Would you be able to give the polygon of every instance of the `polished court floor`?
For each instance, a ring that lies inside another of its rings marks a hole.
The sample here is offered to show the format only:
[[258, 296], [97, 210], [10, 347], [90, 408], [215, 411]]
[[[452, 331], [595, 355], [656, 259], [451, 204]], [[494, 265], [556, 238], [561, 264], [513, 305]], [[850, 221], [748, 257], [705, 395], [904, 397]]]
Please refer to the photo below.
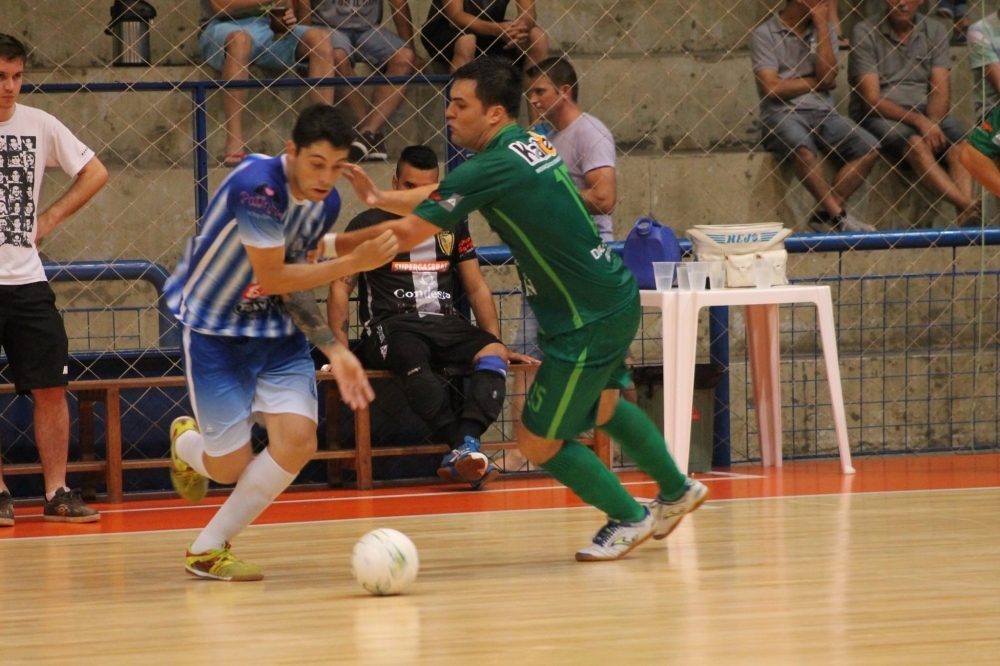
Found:
[[[745, 466], [701, 477], [713, 490], [709, 502], [664, 542], [649, 541], [620, 562], [580, 564], [572, 556], [602, 524], [602, 517], [548, 478], [503, 481], [478, 494], [440, 486], [288, 493], [235, 543], [235, 552], [265, 568], [263, 582], [231, 584], [196, 580], [182, 571], [184, 547], [211, 516], [221, 497], [193, 507], [174, 500], [143, 500], [105, 509], [100, 525], [65, 526], [42, 523], [39, 508], [18, 508], [17, 526], [0, 530], [0, 664], [527, 664], [1000, 664], [1000, 455], [857, 458], [858, 475], [842, 477], [836, 461], [788, 464], [780, 469]], [[408, 595], [391, 598], [370, 597], [350, 578], [349, 557], [355, 539], [380, 525], [408, 533], [421, 553], [421, 573]], [[655, 487], [638, 473], [621, 476], [636, 497], [651, 497]]]

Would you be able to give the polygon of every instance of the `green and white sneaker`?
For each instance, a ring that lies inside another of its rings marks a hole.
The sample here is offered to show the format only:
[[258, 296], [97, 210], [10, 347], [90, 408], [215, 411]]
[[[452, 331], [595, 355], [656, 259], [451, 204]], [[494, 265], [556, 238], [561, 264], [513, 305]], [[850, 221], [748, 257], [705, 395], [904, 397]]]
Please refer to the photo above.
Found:
[[694, 511], [707, 499], [709, 492], [708, 488], [699, 481], [689, 478], [685, 483], [685, 490], [681, 498], [673, 502], [668, 502], [658, 497], [651, 502], [648, 506], [655, 520], [656, 525], [653, 537], [658, 540], [666, 538], [678, 525], [684, 516]]
[[180, 496], [189, 502], [196, 503], [201, 501], [207, 493], [208, 487], [208, 478], [200, 474], [177, 455], [176, 446], [176, 439], [185, 432], [198, 430], [194, 419], [185, 416], [174, 419], [170, 428], [171, 458], [170, 477], [173, 486]]
[[656, 522], [647, 507], [645, 518], [639, 522], [629, 523], [610, 520], [594, 537], [591, 545], [581, 550], [576, 553], [576, 560], [583, 562], [616, 560], [621, 558], [653, 535]]

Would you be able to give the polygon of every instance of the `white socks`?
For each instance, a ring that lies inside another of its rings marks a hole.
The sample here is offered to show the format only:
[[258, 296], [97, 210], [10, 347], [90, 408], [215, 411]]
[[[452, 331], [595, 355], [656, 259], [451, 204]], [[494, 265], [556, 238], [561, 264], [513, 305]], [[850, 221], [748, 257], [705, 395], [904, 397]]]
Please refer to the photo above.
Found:
[[201, 434], [195, 430], [188, 430], [177, 437], [175, 445], [176, 451], [180, 458], [203, 476], [209, 477], [203, 459], [203, 454], [205, 449], [204, 440]]
[[[279, 494], [289, 486], [297, 475], [290, 473], [279, 466], [265, 448], [246, 468], [238, 480], [234, 490], [230, 496], [191, 546], [189, 551], [195, 554], [202, 553], [210, 549], [219, 549], [241, 532], [269, 506]], [[180, 437], [177, 444], [180, 452]]]

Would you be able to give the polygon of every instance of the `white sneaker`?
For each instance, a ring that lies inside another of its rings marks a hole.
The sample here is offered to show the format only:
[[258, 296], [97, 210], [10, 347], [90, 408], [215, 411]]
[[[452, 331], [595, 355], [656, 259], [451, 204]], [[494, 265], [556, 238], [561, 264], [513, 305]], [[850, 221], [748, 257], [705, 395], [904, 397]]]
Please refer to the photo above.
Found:
[[672, 502], [668, 502], [657, 497], [648, 506], [655, 520], [654, 538], [658, 540], [666, 538], [677, 526], [685, 515], [694, 511], [706, 500], [709, 493], [708, 488], [699, 481], [689, 478], [685, 484], [685, 492], [679, 500]]
[[873, 226], [866, 223], [849, 213], [845, 211], [843, 215], [839, 220], [839, 224], [837, 226], [838, 230], [848, 232], [872, 232], [877, 230]]
[[634, 523], [628, 523], [611, 520], [603, 527], [598, 532], [593, 539], [592, 544], [576, 553], [576, 560], [581, 562], [618, 560], [623, 557], [629, 552], [652, 536], [656, 522], [650, 511], [647, 507], [644, 520]]

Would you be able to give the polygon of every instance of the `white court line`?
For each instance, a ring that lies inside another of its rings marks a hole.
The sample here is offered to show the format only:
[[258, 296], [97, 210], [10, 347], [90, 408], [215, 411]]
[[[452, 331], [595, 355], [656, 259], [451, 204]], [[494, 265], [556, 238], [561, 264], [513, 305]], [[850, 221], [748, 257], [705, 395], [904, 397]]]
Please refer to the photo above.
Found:
[[[308, 525], [317, 525], [366, 521], [390, 521], [400, 519], [466, 516], [484, 514], [519, 513], [554, 511], [595, 510], [590, 505], [580, 507], [555, 507], [456, 512], [428, 514], [424, 513], [404, 514], [393, 516], [376, 516], [257, 524], [253, 524], [247, 529]], [[983, 487], [927, 489], [921, 490], [890, 490], [861, 492], [738, 498], [708, 500], [701, 508], [705, 508], [713, 504], [725, 504], [737, 502], [773, 500], [786, 500], [839, 497], [845, 494], [862, 496], [974, 491], [1000, 491], [999, 486], [987, 486]], [[128, 531], [92, 534], [44, 535], [29, 537], [15, 537], [8, 540], [11, 542], [20, 542], [49, 539], [106, 538], [191, 531], [202, 529], [185, 527], [153, 530]], [[4, 544], [8, 539], [0, 539], [0, 550]], [[650, 500], [641, 498], [635, 498], [641, 502]], [[339, 498], [328, 498], [321, 502]], [[723, 507], [710, 507], [718, 510]]]
[[[387, 495], [347, 497], [334, 497], [276, 500], [273, 504], [291, 505], [296, 504], [309, 504], [329, 502], [343, 502], [366, 501], [390, 499], [404, 499], [420, 497], [438, 497], [443, 496], [462, 497], [458, 491], [415, 493], [402, 493]], [[194, 504], [168, 507], [143, 507], [123, 509], [103, 509], [101, 514], [118, 514], [161, 511], [196, 510], [222, 506], [213, 504], [203, 505]], [[567, 489], [561, 484], [520, 488], [498, 488], [491, 490], [481, 491], [476, 494], [506, 493]], [[705, 478], [700, 480], [707, 482], [739, 479], [766, 478], [762, 476], [746, 475], [726, 475], [726, 478], [711, 479]], [[647, 481], [621, 482], [624, 487], [656, 483], [652, 479]]]

